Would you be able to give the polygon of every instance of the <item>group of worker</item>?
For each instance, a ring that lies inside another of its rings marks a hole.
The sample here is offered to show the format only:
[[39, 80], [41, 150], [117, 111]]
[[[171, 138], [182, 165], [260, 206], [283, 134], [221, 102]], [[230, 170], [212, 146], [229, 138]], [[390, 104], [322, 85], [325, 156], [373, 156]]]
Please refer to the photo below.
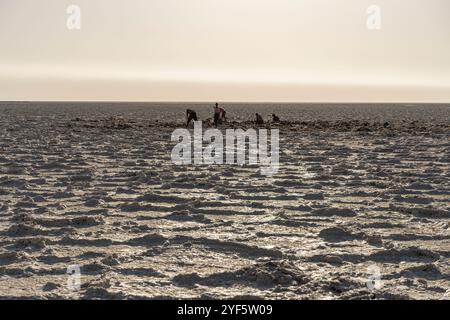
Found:
[[[208, 121], [208, 125], [216, 127], [221, 124], [227, 119], [226, 116], [226, 111], [224, 108], [220, 107], [218, 103], [215, 103], [213, 119], [215, 119], [211, 122], [210, 118]], [[186, 123], [186, 127], [190, 127], [189, 126], [192, 121], [198, 121], [197, 114], [195, 111], [191, 109], [187, 109], [186, 112], [186, 117], [187, 121]], [[256, 113], [256, 118], [255, 123], [258, 124], [264, 124], [264, 121], [262, 116], [258, 113]], [[272, 114], [272, 122], [278, 123], [280, 121], [279, 117], [274, 114]]]

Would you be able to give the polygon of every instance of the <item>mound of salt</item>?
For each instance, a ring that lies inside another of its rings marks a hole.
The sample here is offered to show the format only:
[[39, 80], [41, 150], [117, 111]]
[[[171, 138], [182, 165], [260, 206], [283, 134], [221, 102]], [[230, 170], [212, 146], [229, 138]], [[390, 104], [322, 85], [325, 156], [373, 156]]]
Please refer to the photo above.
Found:
[[352, 217], [353, 217], [357, 215], [357, 213], [350, 209], [344, 208], [336, 208], [333, 207], [329, 208], [325, 208], [317, 209], [311, 212], [311, 214], [316, 215], [329, 217], [332, 216]]
[[400, 273], [406, 276], [428, 278], [442, 277], [442, 273], [440, 269], [435, 264], [431, 263], [426, 263], [428, 264], [422, 264], [414, 266], [405, 269]]
[[303, 198], [303, 199], [308, 200], [324, 200], [324, 196], [323, 193], [319, 192], [320, 193], [309, 193], [304, 195]]
[[160, 234], [154, 233], [153, 234], [149, 234], [141, 237], [130, 239], [127, 244], [138, 245], [145, 245], [149, 246], [160, 245], [166, 242], [167, 238]]
[[359, 235], [354, 234], [347, 230], [339, 227], [332, 227], [323, 229], [319, 232], [319, 237], [320, 237], [326, 241], [331, 242], [351, 241], [357, 239], [361, 238], [360, 237]]
[[100, 225], [105, 223], [103, 217], [101, 216], [93, 216], [85, 217], [87, 216], [83, 216], [81, 217], [77, 217], [70, 220], [69, 219], [69, 223], [70, 225], [86, 227]]
[[0, 265], [10, 264], [28, 258], [28, 256], [26, 253], [20, 252], [2, 252], [4, 253], [0, 253]]
[[379, 235], [366, 235], [365, 238], [366, 242], [370, 245], [380, 247], [383, 245], [383, 241], [381, 236]]
[[12, 166], [7, 168], [4, 170], [4, 173], [8, 174], [17, 175], [24, 175], [28, 173], [27, 169], [23, 167], [16, 166]]
[[430, 208], [412, 208], [410, 209], [409, 209], [412, 215], [422, 217], [440, 217], [438, 218], [445, 217], [450, 217], [450, 211], [443, 210]]
[[8, 229], [7, 234], [11, 236], [15, 236], [34, 235], [40, 233], [41, 230], [29, 225], [21, 223], [17, 224], [14, 224]]
[[105, 202], [103, 200], [95, 198], [90, 198], [92, 199], [88, 199], [84, 204], [85, 206], [90, 207], [97, 207], [105, 204]]
[[120, 209], [123, 211], [128, 212], [134, 212], [144, 210], [144, 208], [141, 204], [137, 202], [132, 202], [134, 203], [125, 203], [120, 205]]
[[408, 247], [410, 248], [399, 249], [395, 249], [383, 250], [374, 253], [369, 256], [370, 260], [387, 262], [392, 263], [397, 263], [401, 261], [435, 261], [441, 258], [439, 254], [430, 250], [416, 247]]
[[74, 193], [65, 191], [59, 191], [57, 192], [52, 196], [56, 199], [70, 198], [75, 196]]
[[56, 283], [51, 282], [47, 282], [42, 288], [43, 291], [47, 292], [55, 290], [61, 287], [61, 285]]
[[25, 238], [19, 239], [15, 242], [15, 246], [21, 248], [28, 248], [35, 249], [39, 250], [45, 248], [46, 246], [47, 239], [42, 237], [34, 237], [32, 238]]
[[286, 261], [269, 261], [267, 262], [259, 263], [241, 270], [237, 274], [237, 280], [255, 282], [259, 286], [266, 287], [270, 287], [278, 285], [287, 286], [307, 283], [308, 281], [302, 271], [297, 268], [294, 264]]
[[415, 182], [410, 184], [406, 187], [406, 188], [414, 190], [432, 190], [434, 189], [430, 184]]

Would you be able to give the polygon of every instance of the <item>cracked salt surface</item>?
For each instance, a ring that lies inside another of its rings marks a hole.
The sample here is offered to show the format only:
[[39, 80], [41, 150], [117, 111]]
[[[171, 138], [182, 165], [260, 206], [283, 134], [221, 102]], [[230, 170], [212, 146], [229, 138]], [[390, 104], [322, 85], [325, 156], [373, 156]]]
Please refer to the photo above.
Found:
[[[227, 109], [232, 126], [251, 127], [249, 119], [256, 111], [266, 115], [274, 111], [288, 121], [280, 125], [280, 171], [270, 179], [257, 174], [252, 166], [175, 166], [170, 162], [171, 132], [182, 123], [185, 109], [179, 105], [40, 103], [0, 103], [0, 298], [94, 298], [106, 299], [173, 298], [228, 298], [409, 299], [447, 299], [450, 288], [450, 187], [450, 105], [409, 106], [393, 105], [285, 105], [230, 105]], [[78, 290], [67, 289], [68, 265], [80, 265], [83, 282]], [[374, 291], [367, 288], [368, 268], [374, 265], [380, 268], [383, 287]], [[192, 106], [203, 119], [211, 109], [208, 105]]]

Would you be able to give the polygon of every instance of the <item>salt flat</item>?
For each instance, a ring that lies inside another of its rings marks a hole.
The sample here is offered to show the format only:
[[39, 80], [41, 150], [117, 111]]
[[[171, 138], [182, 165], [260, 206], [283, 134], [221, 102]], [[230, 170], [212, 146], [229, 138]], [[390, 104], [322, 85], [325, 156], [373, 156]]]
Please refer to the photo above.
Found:
[[[230, 118], [229, 127], [251, 128], [254, 113], [277, 113], [285, 123], [271, 127], [280, 129], [280, 170], [275, 176], [261, 176], [256, 167], [224, 165], [176, 166], [170, 160], [172, 130], [183, 125], [185, 108], [195, 108], [202, 120], [211, 116], [212, 106], [204, 104], [18, 103], [0, 103], [0, 298], [82, 299], [202, 298], [347, 299], [450, 299], [450, 293], [450, 105], [224, 105]], [[80, 266], [82, 287], [75, 289], [67, 287], [67, 268], [70, 264]], [[376, 279], [376, 288], [371, 287], [370, 279]]]

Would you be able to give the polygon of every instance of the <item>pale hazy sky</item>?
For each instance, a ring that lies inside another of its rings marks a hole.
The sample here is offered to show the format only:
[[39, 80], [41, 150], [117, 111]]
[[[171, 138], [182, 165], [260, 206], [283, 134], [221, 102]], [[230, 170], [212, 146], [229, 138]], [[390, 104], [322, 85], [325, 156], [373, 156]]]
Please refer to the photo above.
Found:
[[[0, 100], [122, 100], [145, 101], [219, 101], [354, 102], [358, 101], [379, 102], [450, 102], [450, 0], [171, 0], [0, 0]], [[66, 9], [71, 3], [81, 7], [81, 30], [68, 30]], [[381, 30], [368, 30], [366, 10], [371, 4], [381, 7]]]

